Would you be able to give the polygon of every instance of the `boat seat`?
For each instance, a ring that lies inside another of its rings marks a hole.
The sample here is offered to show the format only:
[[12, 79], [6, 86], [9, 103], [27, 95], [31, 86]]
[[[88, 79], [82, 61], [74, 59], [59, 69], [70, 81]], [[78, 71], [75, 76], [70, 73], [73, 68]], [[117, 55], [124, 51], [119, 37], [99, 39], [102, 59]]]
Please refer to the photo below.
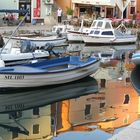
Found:
[[25, 66], [15, 66], [14, 68], [16, 69], [13, 71], [20, 72], [28, 72], [26, 73], [31, 72], [43, 72], [45, 70], [37, 68], [36, 68]]
[[53, 64], [47, 65], [42, 65], [38, 67], [41, 69], [46, 69], [51, 67], [60, 66], [67, 64], [69, 63], [65, 62], [62, 62], [60, 63], [61, 62]]

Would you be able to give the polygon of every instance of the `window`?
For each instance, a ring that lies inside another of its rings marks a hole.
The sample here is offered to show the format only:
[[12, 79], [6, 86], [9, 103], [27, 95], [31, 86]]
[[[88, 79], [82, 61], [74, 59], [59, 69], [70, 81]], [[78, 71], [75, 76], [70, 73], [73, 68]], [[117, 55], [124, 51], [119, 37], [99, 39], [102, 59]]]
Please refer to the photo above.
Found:
[[102, 27], [103, 23], [104, 22], [98, 22], [97, 27]]
[[94, 21], [92, 25], [92, 27], [95, 27], [96, 23], [96, 21]]
[[39, 134], [39, 124], [35, 124], [34, 126], [33, 124], [33, 134]]
[[55, 125], [55, 118], [53, 118], [55, 117], [51, 118], [51, 126], [54, 127]]
[[94, 30], [92, 30], [91, 29], [90, 34], [93, 34], [94, 32]]
[[125, 97], [123, 104], [129, 104], [129, 102], [130, 98], [128, 94], [126, 94]]
[[130, 9], [130, 14], [132, 14], [132, 16], [135, 12], [135, 7], [131, 6]]
[[18, 132], [13, 131], [12, 134], [12, 139], [19, 137], [18, 136]]
[[96, 35], [100, 33], [100, 31], [95, 31], [94, 34], [96, 34]]
[[85, 107], [85, 116], [90, 114], [91, 106], [91, 104], [87, 104]]
[[105, 29], [111, 29], [111, 26], [109, 22], [107, 22], [105, 26]]
[[39, 115], [39, 108], [37, 107], [35, 108], [33, 108], [33, 115]]
[[105, 103], [100, 103], [100, 108], [104, 108], [105, 107]]
[[109, 54], [105, 53], [107, 54], [101, 54], [101, 57], [111, 57], [112, 55], [113, 54]]
[[102, 32], [102, 35], [113, 35], [113, 32], [111, 31], [106, 31]]
[[83, 16], [86, 12], [86, 8], [80, 8], [80, 16]]

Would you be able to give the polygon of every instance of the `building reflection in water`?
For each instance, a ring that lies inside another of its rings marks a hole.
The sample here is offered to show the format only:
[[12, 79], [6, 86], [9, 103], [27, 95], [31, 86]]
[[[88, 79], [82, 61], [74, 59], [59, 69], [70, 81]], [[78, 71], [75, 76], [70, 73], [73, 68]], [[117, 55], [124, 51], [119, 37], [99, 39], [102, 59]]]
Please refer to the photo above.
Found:
[[[92, 94], [73, 99], [67, 100], [57, 103], [58, 108], [57, 112], [57, 132], [58, 134], [66, 131], [93, 131], [98, 128], [98, 129], [102, 130], [111, 134], [113, 134], [116, 129], [127, 126], [133, 122], [138, 119], [139, 111], [139, 97], [138, 95], [132, 87], [130, 83], [126, 85], [127, 84], [123, 81], [108, 81], [105, 89], [101, 89], [98, 94]], [[55, 104], [52, 106], [54, 109]]]
[[[117, 129], [127, 126], [139, 118], [139, 96], [132, 87], [130, 83], [126, 85], [124, 81], [107, 81], [106, 88], [98, 88], [97, 82], [94, 78], [94, 84], [89, 82], [90, 84], [83, 88], [82, 82], [80, 82], [73, 84], [75, 88], [67, 89], [69, 91], [62, 92], [61, 96], [70, 93], [74, 93], [67, 97], [70, 99], [66, 99], [60, 102], [61, 98], [57, 98], [57, 100], [52, 100], [53, 104], [48, 104], [46, 99], [46, 105], [41, 106], [34, 106], [30, 109], [22, 111], [23, 110], [18, 110], [13, 112], [0, 114], [0, 137], [4, 140], [9, 140], [13, 139], [17, 140], [42, 139], [51, 139], [51, 137], [59, 136], [61, 134], [65, 134], [65, 132], [75, 132], [92, 131], [93, 134], [97, 129], [112, 135]], [[51, 96], [55, 98], [57, 92], [56, 91], [54, 95], [53, 92]], [[34, 103], [31, 98], [29, 101]], [[26, 105], [26, 101], [24, 101], [25, 107]], [[41, 95], [38, 93], [39, 97]], [[78, 96], [77, 98], [76, 93]]]

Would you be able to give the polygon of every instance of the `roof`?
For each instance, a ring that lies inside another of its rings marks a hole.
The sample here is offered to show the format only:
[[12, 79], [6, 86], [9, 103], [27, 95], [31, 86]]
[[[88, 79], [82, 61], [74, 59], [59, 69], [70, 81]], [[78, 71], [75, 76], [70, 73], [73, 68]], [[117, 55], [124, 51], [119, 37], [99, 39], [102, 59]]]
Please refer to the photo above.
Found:
[[27, 13], [29, 10], [28, 9], [24, 10], [11, 9], [0, 9], [0, 12], [9, 13]]

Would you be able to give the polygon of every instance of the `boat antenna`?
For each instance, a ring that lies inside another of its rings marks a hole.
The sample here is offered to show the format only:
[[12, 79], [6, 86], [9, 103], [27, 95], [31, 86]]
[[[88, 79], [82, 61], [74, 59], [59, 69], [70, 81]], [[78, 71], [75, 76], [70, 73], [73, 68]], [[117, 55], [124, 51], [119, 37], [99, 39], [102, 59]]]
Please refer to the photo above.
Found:
[[22, 24], [28, 15], [29, 10], [28, 9], [25, 15], [19, 23], [18, 25], [9, 38], [5, 44], [0, 51], [0, 56], [5, 47], [11, 39], [13, 35], [17, 32], [18, 29]]

